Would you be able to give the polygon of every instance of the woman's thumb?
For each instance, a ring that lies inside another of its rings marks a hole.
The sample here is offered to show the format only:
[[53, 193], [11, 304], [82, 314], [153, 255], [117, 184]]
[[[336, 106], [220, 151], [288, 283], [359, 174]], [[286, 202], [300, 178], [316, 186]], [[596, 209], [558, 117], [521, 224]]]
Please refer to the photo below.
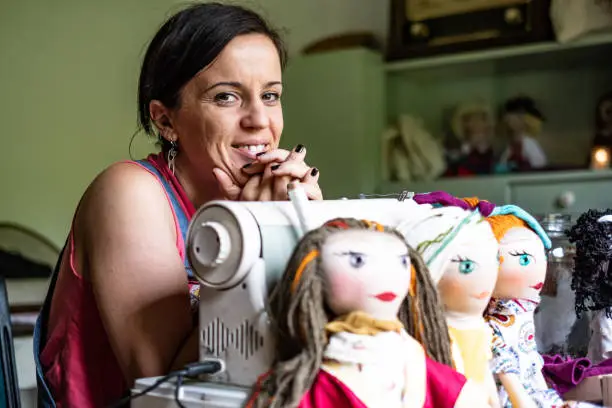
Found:
[[213, 171], [215, 177], [223, 194], [225, 194], [226, 198], [230, 200], [237, 200], [239, 197], [241, 192], [241, 188], [235, 184], [231, 178], [226, 172], [219, 168], [214, 168]]

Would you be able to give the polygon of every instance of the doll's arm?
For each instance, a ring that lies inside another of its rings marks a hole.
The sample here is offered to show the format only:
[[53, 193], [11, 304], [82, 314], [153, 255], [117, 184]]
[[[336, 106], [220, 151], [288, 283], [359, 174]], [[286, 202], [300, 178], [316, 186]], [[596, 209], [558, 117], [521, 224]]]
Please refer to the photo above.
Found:
[[489, 372], [486, 378], [485, 388], [488, 393], [489, 399], [489, 403], [492, 408], [500, 408], [501, 404], [499, 398], [497, 386], [494, 378], [493, 374]]
[[538, 408], [533, 399], [529, 395], [520, 380], [517, 374], [513, 373], [500, 373], [498, 376], [507, 393], [511, 403], [514, 408]]
[[465, 383], [454, 404], [454, 408], [496, 408], [490, 402], [487, 394], [481, 385], [469, 380], [465, 382]]

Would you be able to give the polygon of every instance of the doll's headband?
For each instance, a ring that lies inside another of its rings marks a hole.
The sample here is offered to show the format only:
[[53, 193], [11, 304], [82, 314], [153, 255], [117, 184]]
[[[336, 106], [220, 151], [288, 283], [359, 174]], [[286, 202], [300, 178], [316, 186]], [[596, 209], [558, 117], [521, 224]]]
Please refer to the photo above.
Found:
[[496, 206], [492, 203], [485, 200], [477, 200], [472, 206], [467, 200], [458, 198], [444, 191], [434, 191], [434, 192], [415, 194], [413, 200], [419, 204], [430, 204], [436, 207], [447, 207], [452, 206], [461, 208], [465, 210], [471, 210], [478, 209], [481, 215], [485, 217], [489, 216]]
[[551, 249], [552, 245], [551, 241], [547, 234], [541, 226], [533, 216], [521, 208], [515, 205], [506, 205], [500, 206], [494, 208], [490, 216], [503, 215], [513, 215], [522, 220], [537, 234], [542, 241], [546, 249]]

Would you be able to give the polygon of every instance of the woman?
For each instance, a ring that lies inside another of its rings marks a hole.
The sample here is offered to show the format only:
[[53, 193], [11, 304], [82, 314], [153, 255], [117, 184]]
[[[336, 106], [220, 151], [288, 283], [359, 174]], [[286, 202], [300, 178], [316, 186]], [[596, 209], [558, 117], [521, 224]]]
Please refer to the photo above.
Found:
[[66, 246], [55, 273], [35, 334], [35, 350], [40, 398], [45, 406], [103, 407], [121, 398], [137, 378], [160, 375], [198, 359], [197, 312], [197, 285], [185, 261], [184, 236], [190, 217], [199, 206], [213, 199], [252, 200], [286, 200], [286, 184], [293, 179], [302, 180], [310, 199], [321, 199], [317, 170], [304, 164], [305, 149], [301, 144], [289, 152], [278, 149], [283, 123], [281, 103], [282, 73], [287, 57], [281, 39], [257, 14], [239, 7], [209, 3], [193, 5], [171, 17], [160, 29], [148, 47], [141, 70], [138, 93], [139, 124], [146, 133], [160, 137], [163, 152], [142, 161], [116, 163], [101, 173], [88, 188], [77, 209]]

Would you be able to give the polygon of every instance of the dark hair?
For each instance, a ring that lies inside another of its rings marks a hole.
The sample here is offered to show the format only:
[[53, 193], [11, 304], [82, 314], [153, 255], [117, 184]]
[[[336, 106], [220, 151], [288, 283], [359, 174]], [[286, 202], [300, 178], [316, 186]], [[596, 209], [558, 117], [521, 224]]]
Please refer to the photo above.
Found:
[[574, 226], [566, 232], [570, 242], [575, 244], [576, 250], [574, 261], [574, 270], [572, 276], [571, 288], [575, 293], [575, 308], [577, 317], [580, 317], [582, 312], [590, 310], [594, 311], [605, 310], [607, 316], [612, 317], [612, 270], [611, 266], [612, 252], [612, 222], [598, 222], [603, 215], [612, 215], [612, 209], [600, 210], [591, 209], [581, 215]]
[[524, 113], [529, 114], [543, 121], [545, 120], [545, 117], [537, 107], [535, 102], [532, 98], [525, 96], [518, 96], [507, 100], [503, 107], [503, 113]]
[[[247, 34], [258, 33], [267, 36], [276, 46], [281, 62], [281, 68], [284, 69], [287, 61], [287, 52], [279, 33], [269, 26], [263, 18], [253, 11], [239, 6], [216, 3], [196, 3], [176, 13], [163, 24], [150, 43], [143, 60], [138, 87], [138, 126], [149, 135], [154, 136], [154, 130], [149, 111], [149, 105], [152, 100], [159, 100], [168, 108], [179, 107], [181, 90], [185, 84], [204, 68], [213, 62], [229, 42], [237, 36]], [[169, 143], [159, 136], [163, 151], [167, 151]]]

